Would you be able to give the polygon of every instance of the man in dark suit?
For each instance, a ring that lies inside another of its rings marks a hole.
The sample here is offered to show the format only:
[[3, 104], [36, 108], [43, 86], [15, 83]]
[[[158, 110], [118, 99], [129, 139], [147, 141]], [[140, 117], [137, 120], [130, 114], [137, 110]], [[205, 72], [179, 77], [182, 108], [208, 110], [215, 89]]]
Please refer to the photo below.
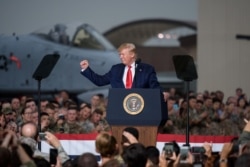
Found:
[[[163, 92], [159, 84], [154, 67], [148, 64], [141, 63], [137, 57], [136, 48], [134, 44], [130, 43], [123, 43], [118, 49], [119, 54], [121, 61], [121, 63], [112, 66], [109, 72], [103, 75], [100, 75], [96, 73], [90, 68], [87, 59], [80, 62], [81, 69], [81, 74], [86, 77], [96, 85], [98, 86], [102, 86], [110, 84], [112, 88], [124, 88], [128, 89], [133, 88], [147, 88], [160, 89], [163, 94], [161, 95], [162, 101], [162, 105], [164, 114], [163, 118], [167, 120], [167, 111], [166, 104], [163, 102], [167, 100], [167, 93]], [[129, 81], [133, 83], [128, 83], [128, 79], [126, 78], [130, 78]], [[161, 126], [164, 125], [162, 121]], [[131, 70], [131, 72], [127, 71]], [[130, 73], [130, 75], [127, 74]]]
[[[81, 74], [86, 77], [91, 81], [98, 86], [102, 86], [110, 84], [112, 88], [160, 88], [160, 86], [156, 76], [156, 73], [154, 67], [148, 64], [142, 63], [141, 63], [137, 57], [136, 48], [134, 44], [130, 43], [123, 43], [118, 49], [121, 61], [121, 63], [119, 64], [114, 65], [109, 72], [103, 75], [99, 75], [94, 72], [89, 66], [88, 60], [84, 60], [80, 62], [80, 65], [82, 69]], [[126, 87], [127, 73], [129, 66], [131, 66], [132, 78], [132, 86], [130, 87]]]

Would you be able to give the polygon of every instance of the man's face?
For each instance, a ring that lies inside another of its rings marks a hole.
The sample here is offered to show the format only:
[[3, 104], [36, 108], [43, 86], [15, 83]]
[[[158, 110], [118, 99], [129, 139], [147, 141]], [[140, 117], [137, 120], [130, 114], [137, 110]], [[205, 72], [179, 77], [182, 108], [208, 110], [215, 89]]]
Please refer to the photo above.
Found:
[[91, 98], [91, 105], [94, 106], [98, 106], [100, 103], [100, 97], [95, 95]]
[[215, 102], [214, 104], [213, 102], [213, 108], [214, 110], [218, 110], [220, 107], [220, 103], [219, 102]]
[[91, 109], [87, 107], [83, 107], [85, 108], [81, 109], [80, 113], [81, 111], [81, 117], [85, 120], [89, 118], [91, 114]]
[[201, 110], [203, 105], [202, 103], [198, 102], [196, 104], [196, 110]]
[[13, 112], [6, 114], [5, 115], [6, 122], [8, 122], [13, 119], [13, 113], [12, 115]]
[[67, 121], [70, 122], [75, 122], [77, 117], [77, 111], [73, 109], [69, 109], [71, 110], [68, 110], [67, 117]]
[[131, 51], [127, 48], [123, 49], [122, 49], [119, 54], [120, 56], [121, 62], [126, 65], [131, 65], [133, 63], [135, 56], [136, 55], [132, 52], [129, 52]]
[[38, 112], [33, 112], [32, 117], [32, 121], [36, 124], [38, 124]]
[[45, 112], [46, 106], [48, 103], [48, 101], [41, 101], [40, 108], [42, 112]]
[[205, 100], [205, 106], [208, 107], [212, 107], [213, 102], [212, 99], [209, 98]]
[[94, 124], [98, 124], [102, 117], [101, 114], [95, 113], [94, 112], [91, 118], [91, 120]]
[[26, 103], [26, 107], [27, 107], [31, 108], [33, 112], [36, 111], [36, 105], [34, 101], [29, 101], [31, 102]]
[[166, 102], [169, 103], [167, 105], [169, 110], [171, 110], [172, 109], [174, 104], [175, 104], [175, 101], [170, 99]]
[[54, 119], [55, 111], [52, 109], [48, 108], [47, 107], [45, 111], [48, 113], [49, 117]]
[[13, 98], [11, 102], [12, 109], [16, 110], [20, 108], [20, 100], [17, 98]]
[[22, 116], [24, 122], [32, 121], [33, 117], [32, 118], [33, 112], [31, 108], [26, 108]]
[[196, 103], [197, 103], [196, 99], [190, 99], [189, 102], [190, 108], [195, 109], [196, 107]]
[[50, 116], [44, 115], [41, 117], [41, 124], [44, 124], [46, 128], [47, 127], [48, 127], [50, 122], [49, 117]]

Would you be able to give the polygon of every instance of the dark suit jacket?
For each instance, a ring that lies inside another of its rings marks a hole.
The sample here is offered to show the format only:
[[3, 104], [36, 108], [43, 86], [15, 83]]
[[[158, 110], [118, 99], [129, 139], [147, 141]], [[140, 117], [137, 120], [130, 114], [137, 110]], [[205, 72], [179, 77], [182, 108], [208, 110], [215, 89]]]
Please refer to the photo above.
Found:
[[[103, 75], [99, 75], [97, 74], [89, 67], [82, 72], [81, 73], [82, 75], [86, 77], [96, 85], [98, 86], [102, 86], [110, 84], [112, 88], [125, 88], [125, 86], [123, 82], [123, 75], [125, 67], [125, 65], [121, 63], [120, 64], [114, 65], [109, 72]], [[154, 67], [148, 64], [142, 63], [137, 64], [137, 65], [134, 78], [132, 88], [160, 88], [160, 86], [156, 76], [156, 73]]]

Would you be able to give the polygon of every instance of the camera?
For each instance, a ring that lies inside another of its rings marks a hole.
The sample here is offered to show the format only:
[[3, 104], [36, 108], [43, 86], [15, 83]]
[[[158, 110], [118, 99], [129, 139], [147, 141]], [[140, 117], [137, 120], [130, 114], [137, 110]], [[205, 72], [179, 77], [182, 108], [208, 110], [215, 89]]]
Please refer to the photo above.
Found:
[[168, 159], [173, 156], [174, 148], [174, 147], [173, 143], [165, 143], [164, 148], [163, 146], [163, 151], [165, 151], [165, 158]]
[[64, 133], [65, 131], [63, 127], [60, 127], [59, 130], [60, 133]]
[[39, 134], [39, 139], [42, 140], [46, 140], [45, 135], [46, 137], [46, 134], [41, 132]]
[[58, 119], [60, 119], [64, 120], [65, 119], [64, 115], [58, 115]]
[[50, 164], [56, 165], [57, 161], [58, 151], [57, 149], [50, 148]]
[[186, 162], [186, 160], [188, 157], [188, 153], [190, 148], [188, 147], [190, 146], [181, 146], [180, 151], [180, 162]]
[[191, 152], [194, 153], [199, 153], [204, 154], [205, 152], [205, 151], [204, 147], [198, 146], [194, 146], [191, 148]]
[[203, 162], [205, 150], [204, 147], [195, 146], [191, 148], [191, 151], [194, 158], [194, 164], [201, 164]]

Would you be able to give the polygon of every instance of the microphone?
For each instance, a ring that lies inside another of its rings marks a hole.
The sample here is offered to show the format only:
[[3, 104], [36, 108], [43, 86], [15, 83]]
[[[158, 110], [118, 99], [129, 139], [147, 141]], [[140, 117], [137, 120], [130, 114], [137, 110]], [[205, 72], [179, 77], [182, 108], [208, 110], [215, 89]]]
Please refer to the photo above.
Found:
[[135, 62], [137, 64], [141, 63], [141, 58], [137, 58]]
[[141, 62], [141, 58], [137, 58], [135, 62], [135, 66], [137, 69], [138, 64], [142, 63]]

